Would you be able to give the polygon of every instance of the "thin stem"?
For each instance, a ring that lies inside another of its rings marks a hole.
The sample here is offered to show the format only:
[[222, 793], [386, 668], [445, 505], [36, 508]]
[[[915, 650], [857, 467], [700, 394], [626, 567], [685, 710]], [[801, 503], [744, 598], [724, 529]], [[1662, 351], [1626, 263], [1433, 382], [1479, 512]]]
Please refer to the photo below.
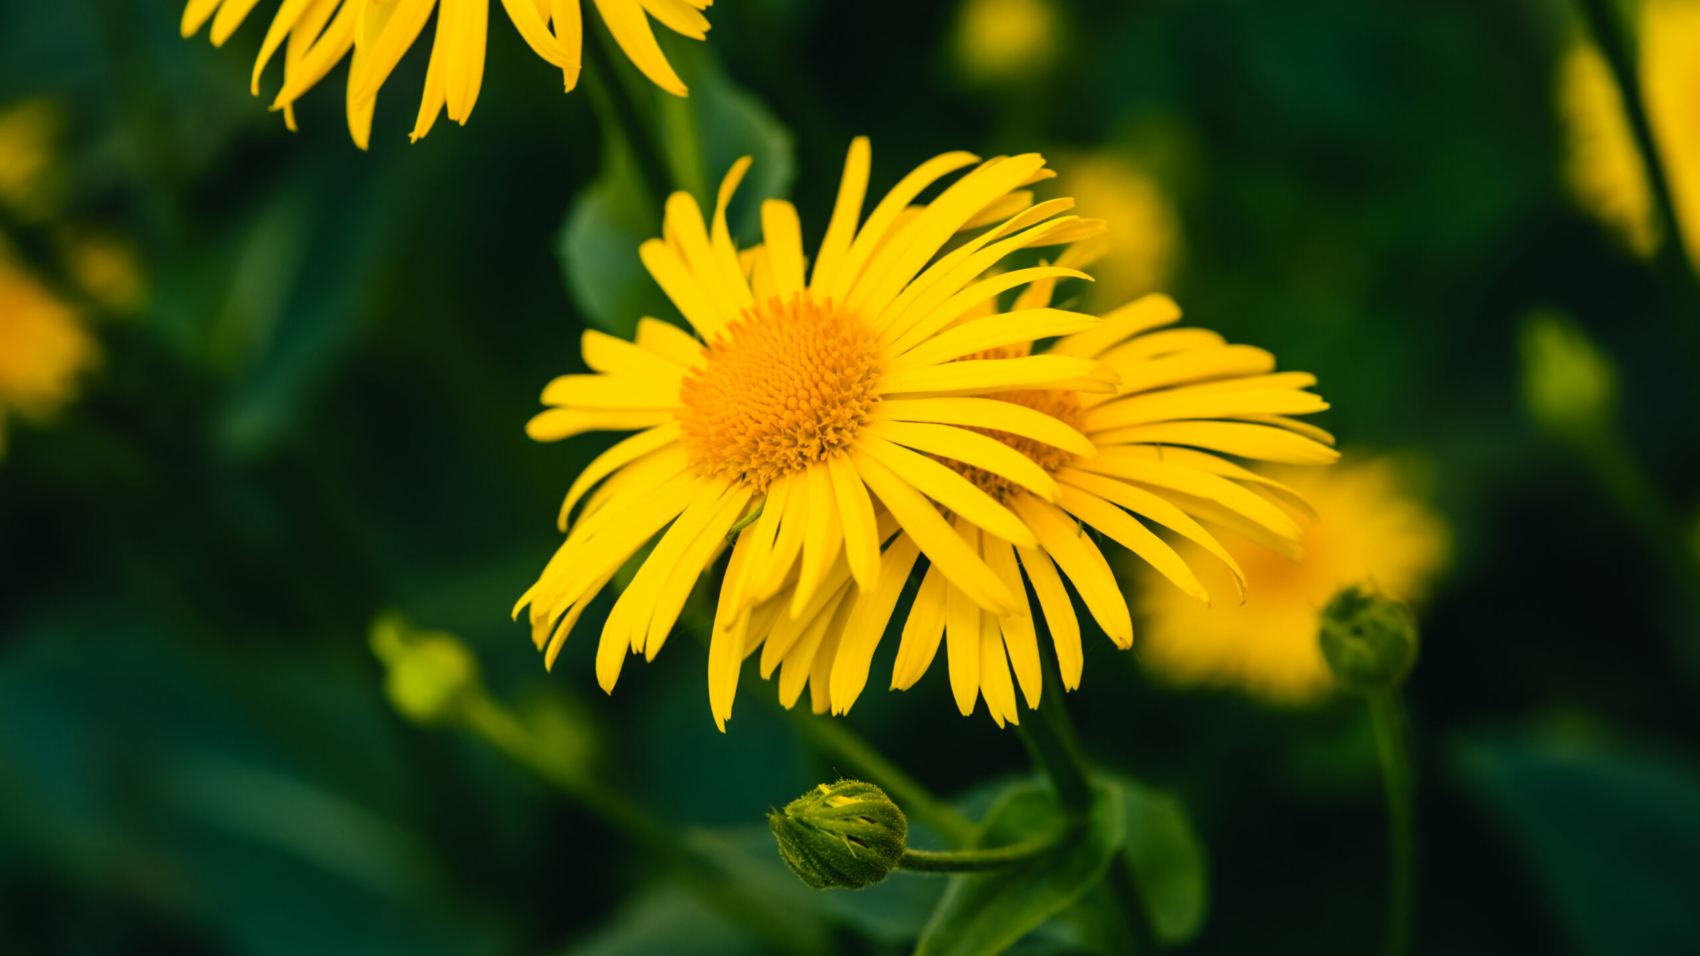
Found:
[[[1047, 659], [1044, 663], [1045, 683], [1040, 705], [1018, 729], [1037, 765], [1047, 773], [1065, 811], [1074, 816], [1089, 813], [1093, 799], [1090, 768], [1079, 745], [1077, 735], [1067, 711], [1060, 679], [1053, 664]], [[1138, 953], [1154, 952], [1160, 948], [1140, 888], [1119, 856], [1112, 864], [1105, 882], [1113, 901], [1112, 911], [1124, 930], [1116, 935], [1132, 943], [1132, 951]]]
[[1693, 359], [1700, 363], [1700, 283], [1691, 267], [1686, 243], [1677, 214], [1669, 179], [1662, 162], [1641, 87], [1636, 54], [1630, 37], [1611, 0], [1578, 0], [1583, 16], [1614, 77], [1645, 170], [1661, 233], [1657, 262], [1673, 292], [1679, 332], [1685, 337]]
[[686, 887], [734, 922], [776, 950], [801, 956], [810, 956], [817, 948], [786, 930], [766, 903], [752, 896], [728, 878], [714, 860], [692, 849], [684, 839], [638, 807], [635, 803], [595, 778], [555, 758], [554, 751], [539, 746], [525, 723], [481, 690], [467, 699], [461, 715], [466, 726], [512, 760], [541, 777], [666, 862]]
[[899, 869], [932, 873], [977, 872], [1002, 868], [1030, 860], [1056, 847], [1069, 828], [1064, 826], [1055, 832], [1003, 847], [949, 851], [930, 851], [906, 849], [898, 864]]
[[1398, 689], [1369, 696], [1368, 702], [1385, 784], [1388, 818], [1389, 848], [1389, 907], [1386, 948], [1387, 956], [1403, 956], [1410, 951], [1415, 881], [1415, 846], [1412, 766], [1409, 753], [1407, 724]]
[[652, 125], [618, 72], [608, 45], [613, 42], [600, 27], [590, 30], [597, 35], [583, 43], [584, 59], [583, 67], [593, 102], [605, 129], [610, 126], [617, 129], [658, 216], [665, 207], [666, 200], [673, 190], [673, 182]]

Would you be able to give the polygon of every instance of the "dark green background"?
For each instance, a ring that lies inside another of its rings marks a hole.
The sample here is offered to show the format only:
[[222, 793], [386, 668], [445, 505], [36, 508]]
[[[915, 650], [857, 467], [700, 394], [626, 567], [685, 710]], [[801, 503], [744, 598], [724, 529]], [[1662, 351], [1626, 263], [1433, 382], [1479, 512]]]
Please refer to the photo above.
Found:
[[[559, 497], [602, 439], [536, 445], [521, 431], [549, 377], [576, 369], [580, 325], [553, 249], [569, 204], [598, 171], [602, 137], [585, 91], [562, 97], [558, 73], [529, 52], [493, 3], [487, 78], [473, 119], [408, 145], [427, 48], [419, 43], [383, 90], [369, 154], [351, 146], [342, 119], [342, 67], [299, 103], [299, 135], [247, 94], [247, 73], [274, 4], [265, 3], [224, 50], [178, 37], [175, 0], [8, 0], [0, 6], [0, 103], [46, 93], [69, 109], [70, 215], [129, 233], [142, 249], [152, 296], [143, 316], [99, 327], [105, 361], [55, 428], [14, 427], [0, 471], [0, 950], [23, 953], [495, 953], [739, 951], [735, 936], [647, 918], [648, 937], [596, 936], [629, 901], [653, 893], [653, 861], [472, 739], [408, 725], [388, 708], [364, 632], [386, 606], [468, 640], [500, 695], [560, 694], [599, 729], [608, 778], [678, 824], [744, 828], [833, 772], [748, 692], [724, 737], [709, 720], [701, 646], [678, 638], [652, 666], [628, 666], [613, 698], [595, 688], [589, 619], [549, 677], [508, 609], [556, 545]], [[1317, 374], [1345, 446], [1422, 451], [1433, 465], [1437, 503], [1455, 527], [1456, 561], [1425, 614], [1425, 652], [1409, 687], [1419, 761], [1421, 857], [1418, 952], [1693, 952], [1700, 944], [1700, 775], [1696, 771], [1696, 623], [1650, 552], [1579, 461], [1536, 431], [1519, 406], [1516, 322], [1533, 307], [1568, 311], [1621, 366], [1624, 431], [1674, 508], [1691, 522], [1700, 489], [1700, 399], [1657, 281], [1564, 197], [1551, 79], [1571, 10], [1545, 0], [1166, 0], [1064, 3], [1070, 36], [1055, 73], [1014, 94], [970, 90], [955, 79], [947, 49], [956, 6], [907, 0], [726, 0], [710, 9], [712, 56], [794, 132], [797, 200], [811, 245], [823, 228], [849, 137], [873, 137], [875, 190], [945, 149], [1066, 151], [1115, 142], [1155, 168], [1175, 193], [1186, 234], [1187, 264], [1172, 289], [1192, 320]], [[1351, 700], [1301, 713], [1269, 711], [1230, 695], [1165, 690], [1099, 637], [1071, 705], [1095, 759], [1180, 794], [1210, 849], [1212, 913], [1192, 952], [1370, 952], [1380, 941], [1385, 861], [1379, 783], [1366, 717]], [[1027, 766], [1017, 737], [956, 713], [940, 666], [907, 695], [869, 691], [848, 722], [948, 795]], [[904, 951], [839, 925], [834, 940], [843, 953]]]

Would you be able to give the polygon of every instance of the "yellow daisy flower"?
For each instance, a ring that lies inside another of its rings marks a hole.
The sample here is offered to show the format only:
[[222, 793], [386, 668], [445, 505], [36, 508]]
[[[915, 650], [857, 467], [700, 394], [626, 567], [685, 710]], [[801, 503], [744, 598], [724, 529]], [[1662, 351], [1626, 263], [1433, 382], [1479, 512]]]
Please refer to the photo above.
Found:
[[[921, 164], [860, 219], [871, 159], [868, 141], [853, 141], [829, 227], [808, 270], [795, 208], [773, 199], [762, 205], [763, 245], [740, 253], [729, 235], [725, 210], [750, 161], [741, 159], [724, 179], [709, 223], [689, 193], [677, 192], [666, 203], [663, 236], [641, 245], [642, 262], [700, 337], [653, 318], [640, 321], [634, 342], [586, 331], [582, 353], [593, 374], [563, 376], [550, 383], [528, 433], [541, 441], [597, 430], [640, 430], [590, 463], [568, 492], [559, 521], [568, 538], [514, 611], [529, 606], [534, 638], [551, 663], [585, 606], [635, 553], [656, 539], [607, 619], [597, 657], [598, 682], [611, 691], [628, 652], [653, 657], [666, 639], [694, 582], [734, 538], [713, 631], [709, 665], [710, 701], [720, 726], [730, 717], [741, 660], [765, 643], [764, 672], [783, 663], [782, 690], [792, 701], [839, 641], [862, 642], [873, 619], [885, 620], [919, 554], [974, 605], [1002, 616], [1017, 613], [1023, 599], [961, 528], [1033, 549], [1040, 541], [1021, 518], [968, 478], [928, 456], [947, 454], [1052, 495], [1052, 481], [1029, 460], [976, 430], [993, 428], [1088, 455], [1094, 452], [1084, 437], [1053, 417], [983, 396], [1012, 389], [1113, 391], [1115, 376], [1091, 358], [1060, 355], [957, 361], [966, 355], [1039, 336], [1069, 335], [1099, 325], [1095, 317], [1046, 307], [958, 322], [990, 299], [1029, 282], [1084, 274], [1061, 265], [1024, 268], [986, 278], [981, 274], [1018, 249], [1073, 241], [1102, 232], [1102, 223], [1065, 215], [1068, 199], [1038, 204], [1021, 187], [1050, 176], [1037, 153], [986, 160], [955, 151]], [[913, 205], [920, 193], [948, 174], [968, 170], [925, 205]], [[992, 227], [940, 254], [963, 229]]]
[[[274, 16], [254, 66], [250, 90], [258, 96], [262, 72], [282, 46], [285, 81], [271, 108], [283, 110], [290, 130], [296, 129], [292, 104], [353, 50], [346, 100], [350, 131], [359, 148], [367, 148], [377, 93], [437, 9], [437, 25], [418, 117], [410, 138], [415, 141], [426, 135], [445, 108], [450, 119], [465, 124], [477, 99], [482, 83], [490, 0], [440, 0], [405, 0], [283, 0]], [[679, 34], [703, 40], [710, 25], [701, 13], [713, 0], [595, 0], [596, 8], [621, 49], [647, 78], [669, 93], [683, 97], [688, 91], [660, 50], [649, 22], [650, 16]], [[563, 71], [566, 91], [573, 90], [578, 80], [583, 29], [579, 0], [500, 0], [510, 19], [532, 51]], [[188, 0], [181, 23], [183, 37], [193, 36], [210, 18], [212, 43], [222, 45], [255, 7], [257, 0]]]
[[[1604, 58], [1593, 44], [1580, 38], [1562, 60], [1558, 84], [1558, 104], [1568, 140], [1567, 176], [1579, 201], [1595, 216], [1619, 232], [1631, 248], [1643, 255], [1651, 254], [1658, 242], [1649, 184], [1617, 88]], [[1640, 7], [1640, 80], [1653, 133], [1669, 183], [1678, 220], [1696, 267], [1700, 269], [1700, 3], [1695, 0], [1645, 0]]]
[[33, 419], [46, 418], [75, 397], [77, 376], [94, 363], [97, 355], [96, 345], [70, 308], [0, 252], [0, 453], [4, 452], [6, 419], [14, 414]]
[[[1303, 529], [1303, 551], [1261, 548], [1254, 538], [1235, 536], [1222, 540], [1250, 587], [1243, 604], [1202, 607], [1160, 587], [1145, 569], [1137, 607], [1147, 623], [1139, 653], [1143, 665], [1174, 683], [1234, 686], [1275, 704], [1300, 705], [1329, 694], [1333, 683], [1317, 642], [1320, 609], [1344, 586], [1368, 585], [1378, 592], [1405, 601], [1423, 598], [1431, 578], [1446, 563], [1449, 536], [1444, 521], [1402, 489], [1407, 482], [1392, 462], [1384, 459], [1354, 460], [1330, 470], [1284, 469], [1271, 472], [1285, 483], [1260, 477], [1261, 488], [1277, 497]], [[1205, 583], [1215, 584], [1226, 577], [1219, 568], [1200, 567]], [[1304, 500], [1314, 506], [1314, 511], [1299, 507]]]
[[[1207, 329], [1169, 329], [1181, 312], [1169, 297], [1151, 294], [1108, 313], [1100, 325], [1059, 339], [1044, 356], [1098, 359], [1121, 380], [1113, 392], [1019, 390], [987, 396], [1030, 409], [1086, 436], [1092, 452], [1039, 443], [996, 427], [983, 432], [1035, 465], [1049, 481], [1014, 482], [1004, 473], [946, 457], [944, 463], [1018, 515], [1037, 540], [1037, 546], [1002, 540], [958, 518], [957, 530], [1017, 597], [1015, 613], [1000, 617], [968, 601], [954, 582], [929, 570], [907, 615], [890, 687], [907, 690], [924, 674], [944, 643], [955, 703], [968, 716], [982, 695], [996, 723], [1019, 723], [1016, 689], [1031, 709], [1040, 703], [1042, 682], [1035, 617], [1026, 600], [1023, 575], [1038, 599], [1067, 689], [1078, 688], [1084, 667], [1080, 630], [1065, 579], [1077, 590], [1091, 615], [1119, 648], [1131, 648], [1134, 630], [1128, 608], [1095, 535], [1127, 548], [1169, 582], [1152, 585], [1187, 601], [1209, 602], [1210, 596], [1193, 565], [1218, 565], [1226, 578], [1215, 590], [1244, 600], [1246, 578], [1210, 527], [1246, 534], [1291, 553], [1302, 531], [1290, 516], [1254, 490], [1271, 484], [1221, 455], [1298, 464], [1327, 464], [1338, 458], [1328, 433], [1286, 417], [1326, 409], [1324, 401], [1305, 390], [1316, 380], [1306, 373], [1276, 373], [1270, 352], [1229, 343]], [[865, 684], [871, 659], [895, 602], [869, 609], [873, 621], [838, 645], [826, 695], [815, 692], [814, 709], [845, 713]], [[1024, 290], [1011, 315], [1045, 306], [1055, 280], [1041, 280]], [[1197, 553], [1185, 558], [1147, 525], [1147, 521], [1197, 545]], [[997, 349], [1005, 357], [1029, 355], [1030, 342]], [[1078, 247], [1058, 260], [1068, 266]]]

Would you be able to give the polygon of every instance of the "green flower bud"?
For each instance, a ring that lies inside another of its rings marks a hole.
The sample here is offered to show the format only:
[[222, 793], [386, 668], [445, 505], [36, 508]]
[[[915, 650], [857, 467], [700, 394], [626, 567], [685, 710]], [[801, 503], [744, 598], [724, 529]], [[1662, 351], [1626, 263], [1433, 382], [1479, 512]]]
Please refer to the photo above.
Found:
[[1596, 434], [1608, 425], [1615, 406], [1615, 372], [1612, 364], [1571, 320], [1553, 313], [1535, 312], [1525, 318], [1521, 332], [1524, 404], [1539, 425], [1557, 437], [1574, 440]]
[[769, 813], [769, 825], [777, 839], [781, 857], [804, 882], [816, 889], [835, 887], [859, 888], [883, 880], [898, 864], [906, 849], [907, 821], [900, 808], [877, 786], [856, 780], [842, 780], [830, 786], [823, 784], [790, 803], [784, 810]]
[[1418, 649], [1418, 629], [1414, 614], [1405, 603], [1353, 586], [1338, 592], [1322, 612], [1319, 633], [1320, 647], [1338, 687], [1348, 691], [1370, 694], [1391, 690], [1399, 686], [1416, 660]]
[[384, 688], [394, 707], [407, 718], [419, 723], [442, 723], [457, 717], [466, 701], [481, 690], [477, 661], [459, 640], [448, 634], [417, 631], [399, 613], [390, 612], [379, 616], [372, 625], [371, 644], [376, 655], [389, 666]]

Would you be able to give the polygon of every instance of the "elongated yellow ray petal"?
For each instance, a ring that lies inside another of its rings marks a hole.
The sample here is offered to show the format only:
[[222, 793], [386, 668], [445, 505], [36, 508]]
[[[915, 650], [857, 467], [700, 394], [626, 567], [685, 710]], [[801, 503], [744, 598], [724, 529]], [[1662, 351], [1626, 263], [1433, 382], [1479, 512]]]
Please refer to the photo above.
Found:
[[1130, 613], [1106, 561], [1088, 536], [1056, 507], [1033, 496], [1019, 496], [1010, 503], [1033, 530], [1043, 548], [1068, 576], [1105, 632], [1120, 648], [1132, 647], [1133, 633]]
[[1078, 620], [1074, 612], [1072, 601], [1050, 557], [1039, 548], [1017, 548], [1021, 564], [1037, 596], [1051, 635], [1064, 687], [1071, 690], [1078, 689], [1083, 671], [1083, 651]]
[[1055, 497], [1055, 483], [1052, 476], [1030, 458], [1006, 444], [980, 434], [949, 425], [887, 421], [874, 421], [865, 426], [863, 434], [938, 456], [955, 460], [996, 474], [1020, 485], [1049, 500]]
[[933, 397], [918, 399], [885, 399], [874, 408], [873, 418], [877, 421], [902, 421], [925, 422], [994, 429], [1033, 439], [1087, 458], [1097, 457], [1099, 451], [1088, 439], [1070, 426], [1051, 416], [1030, 408], [994, 399], [971, 397]]
[[1105, 315], [1102, 323], [1094, 328], [1065, 338], [1054, 344], [1049, 351], [1053, 354], [1087, 357], [1097, 356], [1124, 339], [1144, 331], [1178, 321], [1181, 315], [1179, 306], [1165, 294], [1153, 293], [1120, 307]]
[[929, 566], [911, 607], [902, 635], [898, 653], [893, 669], [890, 690], [907, 690], [925, 673], [936, 656], [944, 631], [948, 583], [936, 566]]
[[855, 448], [876, 460], [909, 485], [988, 532], [1013, 543], [1031, 545], [1035, 543], [1032, 534], [1013, 513], [959, 474], [934, 460], [864, 432]]

